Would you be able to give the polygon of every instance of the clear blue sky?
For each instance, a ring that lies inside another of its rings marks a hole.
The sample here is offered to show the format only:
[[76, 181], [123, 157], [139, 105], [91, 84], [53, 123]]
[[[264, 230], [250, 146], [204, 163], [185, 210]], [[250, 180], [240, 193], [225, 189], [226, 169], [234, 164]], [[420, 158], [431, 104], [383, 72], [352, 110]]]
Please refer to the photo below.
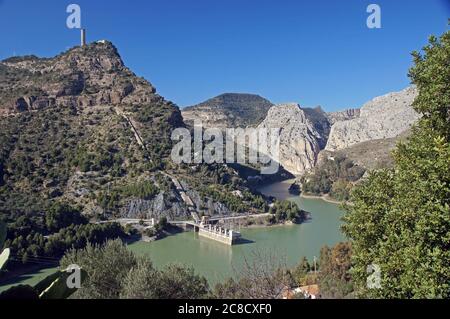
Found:
[[[407, 71], [411, 64], [410, 52], [423, 46], [430, 34], [440, 34], [448, 29], [447, 20], [450, 16], [450, 0], [316, 0], [312, 1], [254, 0], [144, 0], [115, 1], [97, 0], [43, 0], [39, 1], [21, 0], [0, 0], [0, 60], [13, 55], [35, 54], [39, 56], [53, 56], [79, 43], [79, 31], [66, 29], [66, 6], [71, 3], [78, 3], [82, 9], [82, 25], [87, 28], [88, 40], [109, 39], [116, 45], [124, 61], [136, 74], [143, 76], [155, 85], [159, 93], [182, 107], [196, 103], [224, 92], [242, 92], [257, 93], [275, 102], [297, 102], [305, 106], [321, 105], [329, 111], [350, 107], [357, 107], [373, 97], [409, 86]], [[382, 29], [367, 29], [366, 24], [366, 6], [371, 3], [380, 4], [382, 11]]]

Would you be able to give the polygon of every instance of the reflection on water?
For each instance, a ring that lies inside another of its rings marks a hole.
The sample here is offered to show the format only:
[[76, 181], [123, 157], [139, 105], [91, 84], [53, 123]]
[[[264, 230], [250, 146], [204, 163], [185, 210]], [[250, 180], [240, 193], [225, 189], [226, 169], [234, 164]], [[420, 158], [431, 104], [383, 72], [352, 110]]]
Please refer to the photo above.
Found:
[[289, 192], [289, 188], [291, 184], [296, 180], [293, 179], [264, 186], [259, 188], [258, 191], [267, 196], [271, 196], [275, 197], [280, 200], [284, 200], [287, 199], [292, 198], [295, 196], [290, 193]]

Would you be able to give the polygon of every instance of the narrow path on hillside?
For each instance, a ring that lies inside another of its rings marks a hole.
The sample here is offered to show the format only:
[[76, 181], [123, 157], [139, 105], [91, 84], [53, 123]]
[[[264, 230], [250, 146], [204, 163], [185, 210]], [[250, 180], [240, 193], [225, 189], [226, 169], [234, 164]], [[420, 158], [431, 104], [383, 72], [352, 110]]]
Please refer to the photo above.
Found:
[[139, 144], [144, 151], [147, 158], [147, 159], [151, 161], [149, 157], [148, 151], [142, 138], [131, 119], [125, 114], [125, 112], [117, 107], [114, 108], [114, 109], [117, 115], [118, 115], [125, 119], [127, 123], [128, 123], [137, 143]]
[[[162, 174], [170, 178], [175, 186], [176, 190], [181, 198], [188, 208], [188, 210], [196, 223], [200, 223], [200, 219], [198, 214], [194, 203], [190, 196], [188, 195], [177, 178], [167, 173], [168, 172], [161, 171]], [[124, 111], [117, 107], [114, 108], [117, 115], [118, 115], [125, 119], [134, 135], [137, 143], [141, 146], [145, 153], [147, 159], [151, 161], [148, 155], [148, 151], [141, 136], [136, 127], [130, 118], [126, 115]]]

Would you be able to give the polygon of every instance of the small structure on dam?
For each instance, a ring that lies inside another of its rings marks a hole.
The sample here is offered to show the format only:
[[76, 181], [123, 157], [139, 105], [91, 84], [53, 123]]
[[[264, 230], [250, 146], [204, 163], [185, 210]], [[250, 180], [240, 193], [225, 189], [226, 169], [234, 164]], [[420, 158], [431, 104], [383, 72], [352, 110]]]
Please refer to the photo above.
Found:
[[168, 222], [175, 225], [183, 225], [186, 229], [192, 227], [196, 233], [198, 231], [199, 236], [214, 240], [231, 246], [240, 240], [241, 236], [240, 232], [230, 229], [212, 224], [207, 216], [203, 216], [200, 222], [193, 221], [173, 222]]
[[229, 229], [209, 224], [206, 225], [200, 224], [198, 230], [199, 236], [200, 236], [215, 240], [231, 246], [235, 243], [241, 238], [241, 234], [239, 232]]

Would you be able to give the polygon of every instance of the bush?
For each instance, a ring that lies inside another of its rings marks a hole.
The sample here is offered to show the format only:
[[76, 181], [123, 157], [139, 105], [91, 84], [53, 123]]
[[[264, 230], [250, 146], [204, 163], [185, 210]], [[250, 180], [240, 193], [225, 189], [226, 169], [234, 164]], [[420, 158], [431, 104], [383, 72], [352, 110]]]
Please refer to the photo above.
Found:
[[73, 225], [87, 224], [88, 222], [87, 218], [84, 217], [78, 209], [74, 208], [67, 204], [55, 203], [49, 210], [46, 215], [46, 223], [47, 227], [50, 232], [56, 232], [63, 228]]
[[353, 184], [359, 180], [363, 176], [365, 172], [364, 168], [355, 164], [350, 160], [340, 155], [338, 155], [333, 158], [328, 158], [318, 165], [311, 174], [305, 176], [301, 179], [302, 191], [309, 194], [320, 195], [328, 194], [332, 197], [339, 200], [348, 200]]
[[146, 200], [152, 199], [153, 197], [159, 193], [159, 189], [150, 181], [145, 181], [135, 184], [129, 185], [124, 187], [121, 192], [123, 196], [130, 197], [135, 197]]
[[300, 209], [296, 203], [287, 200], [279, 201], [277, 200], [268, 212], [273, 215], [269, 217], [268, 221], [274, 223], [278, 223], [287, 221], [298, 222], [303, 222], [307, 217], [306, 212]]

